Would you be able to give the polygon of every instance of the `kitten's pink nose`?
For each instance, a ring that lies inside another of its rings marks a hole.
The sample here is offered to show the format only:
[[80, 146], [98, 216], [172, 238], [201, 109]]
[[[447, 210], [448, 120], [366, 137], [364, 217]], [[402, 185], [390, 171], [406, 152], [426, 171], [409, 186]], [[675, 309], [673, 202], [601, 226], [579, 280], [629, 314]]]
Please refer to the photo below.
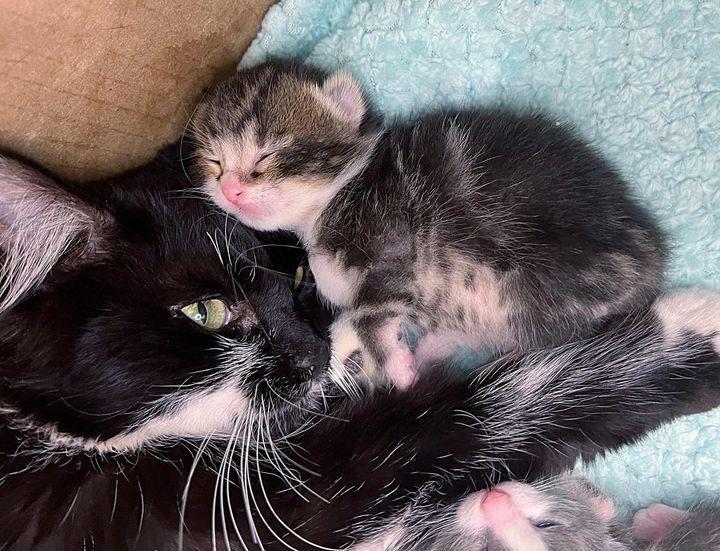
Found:
[[246, 181], [239, 179], [237, 175], [230, 173], [226, 173], [221, 177], [220, 184], [222, 192], [225, 198], [233, 204], [237, 206], [238, 203], [241, 202], [241, 197], [246, 190], [247, 186]]
[[504, 507], [508, 505], [510, 501], [509, 496], [505, 493], [496, 489], [492, 489], [486, 493], [482, 502], [483, 507]]
[[485, 517], [492, 525], [497, 526], [509, 523], [516, 519], [517, 512], [509, 495], [501, 491], [493, 489], [487, 492], [483, 498], [480, 506], [483, 512]]

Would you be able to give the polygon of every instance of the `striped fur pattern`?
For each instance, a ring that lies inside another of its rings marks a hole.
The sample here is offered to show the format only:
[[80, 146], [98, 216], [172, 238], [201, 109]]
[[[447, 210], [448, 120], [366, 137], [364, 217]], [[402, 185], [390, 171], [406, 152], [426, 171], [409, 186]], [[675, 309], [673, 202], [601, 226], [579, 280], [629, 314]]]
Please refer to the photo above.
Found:
[[[503, 359], [464, 380], [446, 376], [441, 365], [422, 374], [408, 392], [378, 391], [359, 401], [330, 402], [323, 414], [308, 412], [296, 429], [279, 434], [269, 426], [264, 411], [250, 412], [235, 423], [229, 441], [207, 437], [156, 447], [153, 452], [104, 456], [64, 453], [58, 449], [40, 465], [31, 454], [6, 451], [32, 449], [27, 433], [5, 426], [0, 431], [0, 440], [6, 453], [0, 464], [0, 504], [0, 544], [10, 549], [46, 550], [64, 548], [194, 550], [221, 549], [314, 549], [431, 550], [451, 529], [434, 521], [448, 518], [455, 504], [471, 499], [475, 492], [512, 480], [534, 481], [565, 472], [579, 456], [587, 458], [635, 439], [675, 416], [711, 408], [720, 402], [720, 350], [714, 341], [720, 328], [720, 296], [688, 291], [661, 297], [653, 310], [620, 320], [602, 336], [543, 352]], [[670, 302], [687, 313], [685, 326], [668, 331], [668, 320], [659, 313]], [[717, 325], [697, 332], [698, 320], [714, 318]]]
[[[663, 236], [650, 215], [631, 198], [625, 183], [612, 167], [567, 127], [543, 116], [488, 109], [440, 112], [382, 126], [358, 83], [345, 73], [327, 75], [306, 67], [271, 62], [236, 74], [208, 94], [193, 120], [198, 151], [195, 163], [207, 194], [221, 207], [254, 229], [295, 231], [309, 250], [310, 264], [322, 296], [344, 311], [333, 332], [333, 369], [338, 382], [343, 382], [352, 353], [362, 351], [362, 367], [354, 374], [378, 384], [410, 385], [417, 367], [449, 354], [457, 344], [489, 347], [498, 352], [534, 349], [588, 336], [611, 317], [649, 303], [660, 289], [666, 254]], [[403, 334], [409, 329], [433, 339], [413, 358]]]

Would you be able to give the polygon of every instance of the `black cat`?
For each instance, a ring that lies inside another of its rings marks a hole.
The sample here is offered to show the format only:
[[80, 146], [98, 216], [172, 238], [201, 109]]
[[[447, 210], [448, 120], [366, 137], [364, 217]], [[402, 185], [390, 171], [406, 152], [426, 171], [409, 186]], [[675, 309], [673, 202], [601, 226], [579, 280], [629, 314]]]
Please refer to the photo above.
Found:
[[714, 406], [720, 398], [720, 298], [710, 294], [682, 292], [662, 297], [647, 311], [619, 320], [599, 337], [545, 352], [505, 358], [464, 380], [446, 374], [441, 364], [427, 371], [407, 393], [383, 390], [354, 403], [338, 398], [325, 372], [329, 347], [293, 292], [293, 281], [272, 265], [268, 246], [191, 193], [175, 146], [147, 166], [120, 177], [86, 187], [63, 185], [9, 156], [0, 157], [0, 243], [3, 259], [0, 305], [0, 549], [23, 550], [228, 548], [305, 549], [344, 547], [374, 538], [403, 508], [447, 500], [506, 478], [531, 478], [569, 467], [579, 453], [587, 457], [602, 449], [628, 442], [667, 419]]

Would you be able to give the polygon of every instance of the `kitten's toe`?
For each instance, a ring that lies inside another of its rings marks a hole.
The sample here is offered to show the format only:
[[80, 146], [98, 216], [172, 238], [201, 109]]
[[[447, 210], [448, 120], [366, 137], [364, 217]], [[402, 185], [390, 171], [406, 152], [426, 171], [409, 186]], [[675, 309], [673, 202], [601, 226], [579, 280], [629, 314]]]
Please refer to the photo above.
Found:
[[665, 505], [660, 503], [654, 503], [649, 506], [636, 512], [633, 518], [632, 530], [634, 537], [640, 540], [651, 543], [657, 543], [670, 533], [675, 527], [685, 517], [685, 512]]
[[416, 377], [415, 366], [415, 359], [413, 353], [408, 349], [396, 349], [389, 357], [386, 363], [385, 370], [385, 374], [395, 387], [401, 390], [404, 390], [411, 386]]

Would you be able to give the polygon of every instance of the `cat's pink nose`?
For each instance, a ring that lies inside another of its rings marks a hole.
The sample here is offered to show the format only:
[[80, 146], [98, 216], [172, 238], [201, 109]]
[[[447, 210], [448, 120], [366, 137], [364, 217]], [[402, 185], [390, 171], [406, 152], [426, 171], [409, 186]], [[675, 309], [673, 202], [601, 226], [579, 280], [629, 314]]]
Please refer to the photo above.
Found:
[[230, 173], [226, 173], [221, 177], [220, 184], [221, 190], [225, 198], [233, 204], [236, 205], [241, 201], [241, 198], [247, 188], [247, 184], [244, 180], [240, 180], [237, 175]]

